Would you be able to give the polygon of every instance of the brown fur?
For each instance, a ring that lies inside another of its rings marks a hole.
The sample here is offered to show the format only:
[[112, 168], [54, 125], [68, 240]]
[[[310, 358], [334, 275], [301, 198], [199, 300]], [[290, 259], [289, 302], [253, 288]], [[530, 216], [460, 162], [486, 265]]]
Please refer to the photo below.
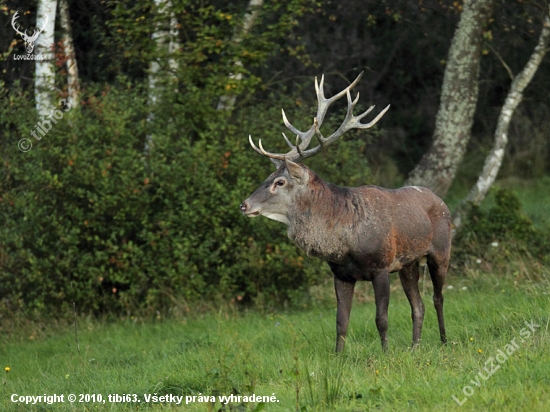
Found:
[[[285, 218], [281, 220], [288, 224], [288, 236], [310, 256], [318, 257], [328, 262], [335, 276], [335, 286], [338, 304], [337, 319], [337, 339], [336, 350], [341, 351], [344, 346], [355, 282], [359, 280], [373, 281], [377, 311], [376, 320], [383, 347], [387, 348], [387, 311], [389, 300], [389, 273], [398, 271], [406, 294], [410, 302], [413, 320], [413, 345], [419, 343], [424, 313], [424, 308], [418, 289], [419, 261], [427, 261], [434, 288], [434, 303], [438, 317], [441, 340], [446, 341], [443, 313], [443, 302], [442, 289], [449, 261], [451, 242], [451, 225], [449, 209], [441, 199], [428, 189], [420, 187], [405, 187], [393, 190], [374, 186], [364, 186], [353, 188], [343, 188], [325, 182], [305, 166], [288, 161], [265, 181], [263, 185], [241, 205], [241, 211], [252, 216], [263, 214], [272, 218], [274, 213]], [[281, 179], [288, 183], [279, 187], [274, 184]]]
[[[450, 213], [446, 205], [437, 196], [427, 189], [407, 187], [395, 190], [386, 189], [375, 186], [363, 186], [355, 188], [342, 188], [325, 182], [309, 169], [310, 179], [306, 191], [298, 193], [289, 215], [288, 236], [308, 254], [335, 263], [343, 263], [348, 258], [357, 260], [369, 256], [372, 262], [380, 266], [390, 267], [394, 272], [410, 264], [421, 256], [427, 256], [437, 224], [443, 221], [444, 237], [450, 230]], [[361, 274], [361, 279], [365, 279], [365, 274]]]

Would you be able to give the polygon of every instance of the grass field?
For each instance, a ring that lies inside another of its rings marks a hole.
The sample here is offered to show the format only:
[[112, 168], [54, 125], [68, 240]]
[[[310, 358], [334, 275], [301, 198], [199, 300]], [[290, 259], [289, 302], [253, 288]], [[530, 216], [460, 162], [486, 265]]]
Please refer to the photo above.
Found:
[[[238, 309], [231, 305], [178, 317], [149, 319], [127, 318], [103, 320], [79, 317], [76, 322], [31, 322], [27, 320], [4, 320], [0, 327], [0, 411], [116, 411], [120, 410], [275, 411], [405, 411], [550, 411], [550, 270], [521, 252], [488, 245], [483, 255], [464, 269], [452, 265], [445, 287], [445, 313], [449, 344], [440, 345], [435, 314], [431, 301], [431, 283], [422, 279], [421, 284], [426, 310], [422, 344], [412, 352], [410, 348], [412, 329], [409, 306], [396, 275], [392, 275], [392, 291], [389, 315], [389, 351], [382, 352], [374, 320], [374, 299], [370, 282], [357, 285], [346, 349], [341, 355], [334, 355], [335, 327], [335, 305], [331, 279], [311, 290], [312, 301], [298, 309], [268, 313]], [[519, 190], [526, 212], [541, 227], [548, 222], [550, 195], [545, 186], [548, 180], [531, 185], [510, 181], [501, 184]], [[68, 400], [71, 394], [76, 396], [74, 403]]]
[[[502, 274], [472, 270], [466, 275], [455, 273], [449, 276], [445, 293], [446, 320], [449, 344], [440, 346], [429, 282], [423, 284], [426, 316], [421, 347], [413, 351], [408, 348], [412, 331], [408, 302], [393, 274], [389, 323], [390, 350], [382, 353], [375, 325], [371, 285], [366, 283], [357, 290], [346, 348], [338, 357], [333, 352], [335, 333], [334, 306], [327, 302], [298, 311], [261, 314], [235, 311], [231, 308], [187, 318], [169, 319], [98, 321], [85, 318], [78, 319], [76, 336], [74, 325], [47, 325], [24, 323], [4, 326], [0, 356], [2, 371], [0, 411], [198, 410], [202, 411], [287, 410], [340, 410], [345, 411], [384, 410], [451, 410], [550, 411], [550, 314], [550, 276], [546, 273], [536, 279], [520, 275], [514, 269]], [[63, 403], [26, 405], [24, 396], [63, 395]], [[223, 409], [219, 397], [235, 395]], [[114, 403], [115, 393], [128, 402]], [[76, 394], [76, 403], [68, 402], [68, 394]], [[249, 403], [252, 394], [263, 398]], [[327, 286], [321, 291], [327, 296], [332, 295]], [[178, 406], [175, 396], [184, 396]], [[161, 396], [174, 395], [171, 402]]]

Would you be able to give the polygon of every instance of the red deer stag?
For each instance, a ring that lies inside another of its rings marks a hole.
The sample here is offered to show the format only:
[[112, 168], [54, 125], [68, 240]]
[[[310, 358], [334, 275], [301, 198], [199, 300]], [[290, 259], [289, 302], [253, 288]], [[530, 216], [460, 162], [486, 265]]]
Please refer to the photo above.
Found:
[[[419, 343], [424, 317], [424, 307], [418, 287], [419, 265], [427, 263], [434, 288], [433, 302], [437, 313], [441, 342], [446, 343], [442, 290], [449, 262], [451, 245], [451, 226], [449, 209], [441, 199], [428, 189], [414, 186], [392, 190], [374, 186], [363, 186], [354, 188], [340, 187], [324, 181], [311, 170], [299, 162], [319, 152], [351, 129], [369, 129], [388, 111], [389, 105], [373, 120], [366, 124], [360, 122], [374, 107], [357, 116], [352, 113], [360, 94], [352, 101], [350, 91], [360, 80], [362, 73], [345, 89], [328, 100], [323, 93], [324, 76], [319, 83], [315, 82], [318, 104], [317, 114], [309, 130], [303, 133], [291, 125], [283, 110], [282, 115], [285, 126], [298, 137], [295, 145], [282, 133], [291, 150], [285, 154], [268, 153], [263, 147], [260, 139], [258, 148], [249, 136], [250, 144], [255, 151], [271, 159], [277, 168], [250, 197], [240, 205], [241, 212], [250, 217], [262, 216], [285, 223], [288, 227], [288, 237], [311, 256], [315, 256], [327, 261], [333, 273], [337, 303], [336, 328], [336, 351], [340, 353], [344, 348], [356, 280], [371, 281], [374, 289], [376, 310], [376, 323], [383, 349], [387, 349], [388, 308], [390, 292], [390, 272], [397, 272], [411, 306], [413, 328], [412, 341], [413, 347]], [[330, 104], [347, 95], [347, 113], [342, 124], [333, 134], [326, 138], [321, 135], [320, 129]], [[307, 149], [314, 134], [320, 143], [314, 148]]]

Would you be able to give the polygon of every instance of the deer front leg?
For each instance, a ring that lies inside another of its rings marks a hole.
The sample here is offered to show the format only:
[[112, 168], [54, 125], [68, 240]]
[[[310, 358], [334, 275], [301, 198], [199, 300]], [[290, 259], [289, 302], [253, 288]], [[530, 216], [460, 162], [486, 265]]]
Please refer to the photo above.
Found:
[[372, 281], [375, 296], [376, 314], [376, 319], [375, 317], [376, 324], [381, 340], [382, 347], [384, 351], [388, 348], [387, 336], [388, 322], [388, 311], [390, 292], [390, 288], [389, 273], [386, 271], [375, 274]]
[[341, 352], [344, 348], [346, 335], [348, 327], [355, 284], [355, 282], [348, 282], [340, 280], [335, 275], [334, 281], [337, 303], [336, 332], [337, 332], [336, 341], [336, 352]]

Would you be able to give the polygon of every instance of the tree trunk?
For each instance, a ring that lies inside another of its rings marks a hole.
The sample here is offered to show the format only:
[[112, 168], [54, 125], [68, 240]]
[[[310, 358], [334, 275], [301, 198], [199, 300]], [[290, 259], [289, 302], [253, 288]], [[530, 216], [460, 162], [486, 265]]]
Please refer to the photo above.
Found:
[[67, 0], [61, 0], [60, 5], [60, 19], [63, 32], [63, 44], [66, 61], [68, 76], [68, 101], [71, 108], [75, 108], [78, 104], [80, 91], [80, 87], [77, 62], [73, 42]]
[[178, 21], [173, 11], [170, 11], [170, 37], [168, 49], [169, 53], [169, 61], [170, 75], [175, 78], [175, 74], [178, 67], [178, 62], [174, 57], [175, 53], [179, 50], [180, 46], [178, 39]]
[[[148, 98], [149, 114], [147, 118], [148, 125], [151, 125], [154, 120], [154, 110], [158, 103], [163, 78], [173, 78], [174, 73], [177, 68], [177, 63], [172, 54], [178, 49], [177, 36], [177, 20], [172, 10], [172, 4], [170, 0], [154, 0], [157, 12], [160, 17], [156, 23], [152, 38], [156, 44], [157, 51], [149, 66], [148, 81]], [[146, 136], [145, 149], [145, 153], [148, 154], [153, 143], [153, 137], [149, 132]], [[161, 65], [159, 61], [168, 57], [168, 73], [163, 73]], [[167, 31], [165, 21], [169, 22]], [[168, 16], [169, 20], [163, 18]]]
[[54, 48], [54, 32], [57, 4], [57, 0], [40, 0], [38, 5], [37, 18], [37, 27], [44, 27], [44, 29], [38, 37], [35, 50], [36, 54], [44, 56], [44, 59], [37, 59], [35, 65], [35, 92], [36, 108], [40, 117], [46, 116], [54, 107], [52, 99], [52, 92], [55, 88], [54, 59], [53, 46]]
[[483, 30], [491, 15], [495, 0], [468, 0], [464, 2], [461, 18], [452, 40], [446, 65], [439, 108], [436, 118], [433, 144], [410, 174], [405, 184], [425, 186], [429, 188], [439, 195], [444, 196], [453, 182], [457, 170], [462, 161], [470, 136], [478, 95], [478, 83], [479, 69], [483, 40]]
[[[255, 22], [263, 5], [263, 0], [250, 0], [244, 19], [242, 27], [237, 28], [232, 40], [235, 43], [240, 43], [244, 37], [249, 33]], [[232, 93], [227, 95], [222, 95], [218, 101], [217, 110], [230, 110], [234, 107], [236, 100], [236, 96]], [[238, 72], [230, 74], [229, 79], [239, 81], [242, 79], [242, 73]], [[243, 66], [241, 60], [237, 60], [234, 64], [235, 68], [238, 70]]]
[[528, 62], [524, 68], [514, 79], [499, 116], [495, 133], [494, 144], [490, 153], [486, 158], [483, 170], [476, 183], [472, 188], [466, 197], [459, 205], [453, 214], [453, 234], [459, 230], [465, 217], [471, 209], [472, 205], [477, 205], [482, 202], [495, 180], [501, 165], [508, 139], [507, 135], [509, 126], [514, 112], [517, 107], [521, 102], [523, 97], [523, 92], [530, 82], [541, 63], [548, 49], [550, 42], [550, 6], [549, 9], [549, 14], [545, 17], [543, 27], [536, 47]]

